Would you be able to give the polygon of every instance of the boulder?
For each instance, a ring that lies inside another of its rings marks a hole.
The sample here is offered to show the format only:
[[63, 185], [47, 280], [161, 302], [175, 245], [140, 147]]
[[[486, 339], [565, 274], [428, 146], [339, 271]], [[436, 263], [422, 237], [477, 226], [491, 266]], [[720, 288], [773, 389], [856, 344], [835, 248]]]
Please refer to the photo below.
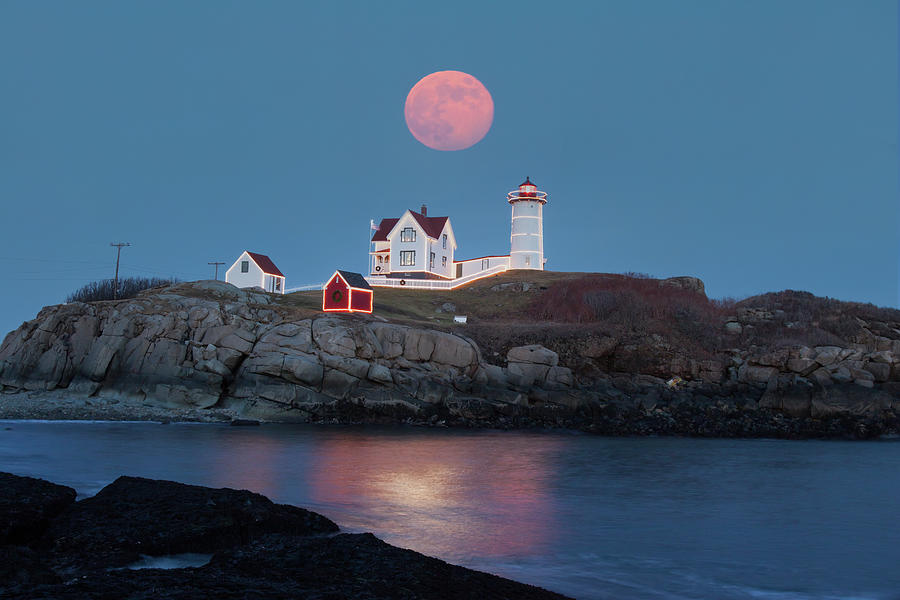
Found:
[[435, 309], [435, 313], [447, 313], [456, 311], [457, 308], [456, 305], [450, 302], [445, 302]]
[[869, 354], [867, 358], [869, 362], [874, 363], [891, 365], [895, 362], [897, 362], [893, 352], [885, 350]]
[[324, 373], [323, 365], [313, 357], [302, 355], [285, 355], [284, 359], [282, 375], [289, 380], [317, 387], [322, 384]]
[[475, 365], [478, 361], [478, 355], [475, 347], [472, 343], [460, 336], [440, 332], [436, 332], [435, 343], [435, 348], [432, 354], [431, 359], [433, 362], [458, 368], [463, 368]]
[[557, 366], [549, 368], [545, 376], [546, 382], [549, 386], [570, 387], [574, 384], [574, 377], [571, 370], [565, 367]]
[[809, 375], [819, 368], [819, 363], [812, 359], [808, 358], [798, 358], [800, 357], [788, 360], [786, 367], [791, 371], [805, 377]]
[[816, 362], [822, 366], [828, 366], [835, 362], [839, 359], [840, 354], [843, 349], [836, 346], [823, 346], [819, 347], [816, 347], [816, 353], [815, 358]]
[[515, 385], [523, 387], [539, 384], [545, 380], [551, 367], [545, 364], [537, 364], [522, 362], [509, 362], [507, 370], [507, 379]]
[[817, 382], [821, 386], [827, 386], [833, 383], [830, 372], [826, 369], [824, 367], [820, 367], [814, 371], [810, 374], [811, 379]]
[[509, 383], [503, 368], [496, 365], [483, 365], [482, 369], [486, 376], [488, 381], [488, 384], [493, 386], [504, 387]]
[[312, 333], [312, 323], [309, 319], [297, 322], [290, 322], [281, 324], [273, 328], [260, 337], [259, 344], [272, 344], [284, 349], [285, 352], [294, 351], [305, 353], [309, 353], [313, 351]]
[[369, 327], [380, 344], [382, 357], [386, 359], [393, 359], [402, 355], [404, 351], [405, 332], [405, 328], [395, 325], [383, 323], [373, 323]]
[[781, 347], [756, 357], [753, 362], [759, 365], [775, 367], [781, 370], [785, 368], [789, 358], [790, 353], [789, 348]]
[[754, 366], [747, 364], [743, 364], [738, 370], [738, 381], [755, 385], [769, 384], [767, 383], [778, 374], [778, 369], [774, 367], [760, 366]]
[[403, 357], [411, 361], [426, 361], [430, 360], [434, 352], [436, 339], [434, 333], [430, 331], [412, 328], [406, 328], [404, 340], [404, 348]]
[[365, 360], [354, 358], [332, 356], [323, 353], [320, 357], [320, 359], [326, 368], [337, 370], [350, 375], [358, 379], [366, 378], [371, 366], [370, 362]]
[[371, 363], [367, 372], [366, 377], [370, 380], [387, 385], [391, 384], [393, 381], [392, 375], [388, 367], [375, 363]]
[[508, 362], [525, 363], [547, 365], [553, 367], [558, 365], [559, 358], [557, 353], [542, 346], [537, 344], [510, 348], [507, 354], [507, 358]]
[[349, 327], [335, 318], [317, 318], [312, 323], [312, 336], [317, 346], [327, 353], [334, 355], [349, 357], [356, 357], [356, 344]]
[[840, 383], [846, 383], [852, 381], [853, 377], [849, 367], [841, 365], [834, 365], [835, 369], [831, 373], [831, 377], [835, 382]]
[[210, 359], [204, 360], [196, 364], [195, 368], [198, 370], [212, 372], [224, 377], [231, 377], [231, 370], [222, 362], [214, 358]]
[[696, 277], [684, 276], [678, 276], [665, 279], [660, 281], [659, 284], [662, 287], [673, 287], [690, 291], [705, 295], [705, 286], [703, 281]]

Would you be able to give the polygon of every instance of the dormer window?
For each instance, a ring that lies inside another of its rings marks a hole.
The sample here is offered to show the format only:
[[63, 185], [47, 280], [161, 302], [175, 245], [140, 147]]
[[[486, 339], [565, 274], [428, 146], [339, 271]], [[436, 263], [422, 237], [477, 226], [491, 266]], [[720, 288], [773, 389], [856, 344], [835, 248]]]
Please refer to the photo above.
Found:
[[416, 238], [416, 230], [411, 227], [407, 227], [401, 230], [400, 239], [401, 242], [415, 242]]

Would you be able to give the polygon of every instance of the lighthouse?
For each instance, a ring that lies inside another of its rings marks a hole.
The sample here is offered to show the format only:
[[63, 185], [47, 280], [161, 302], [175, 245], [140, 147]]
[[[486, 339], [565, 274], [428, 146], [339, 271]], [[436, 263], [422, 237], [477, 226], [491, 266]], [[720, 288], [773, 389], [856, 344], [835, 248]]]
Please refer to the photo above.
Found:
[[509, 269], [530, 269], [543, 270], [544, 266], [542, 212], [543, 206], [547, 201], [547, 193], [539, 190], [527, 177], [525, 181], [519, 185], [517, 190], [512, 191], [507, 194], [507, 198], [512, 208], [511, 245]]

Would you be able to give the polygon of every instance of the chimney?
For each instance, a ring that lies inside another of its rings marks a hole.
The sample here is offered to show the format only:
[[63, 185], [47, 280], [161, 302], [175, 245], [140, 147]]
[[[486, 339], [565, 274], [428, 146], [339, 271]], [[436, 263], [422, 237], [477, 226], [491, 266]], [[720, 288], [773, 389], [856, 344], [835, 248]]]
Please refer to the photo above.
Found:
[[422, 204], [421, 207], [421, 211], [420, 211], [423, 216], [427, 216], [427, 206], [424, 204]]

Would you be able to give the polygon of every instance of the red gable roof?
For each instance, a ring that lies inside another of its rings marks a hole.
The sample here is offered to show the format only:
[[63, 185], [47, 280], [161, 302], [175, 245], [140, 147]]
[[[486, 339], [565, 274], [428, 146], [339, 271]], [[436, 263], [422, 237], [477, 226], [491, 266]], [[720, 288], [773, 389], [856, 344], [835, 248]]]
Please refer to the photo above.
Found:
[[393, 228], [399, 220], [398, 218], [388, 218], [386, 219], [382, 219], [377, 230], [373, 236], [371, 242], [381, 241], [387, 241], [387, 235]]
[[417, 212], [410, 210], [411, 214], [425, 231], [429, 237], [437, 239], [440, 235], [449, 217], [429, 217]]
[[[409, 210], [413, 217], [422, 228], [428, 236], [435, 239], [439, 238], [449, 217], [429, 217], [417, 212]], [[397, 223], [399, 218], [382, 219], [382, 220], [372, 238], [371, 242], [384, 241], [388, 241], [387, 236]]]
[[261, 254], [247, 251], [247, 253], [251, 258], [261, 269], [265, 274], [274, 275], [281, 277], [285, 277], [268, 256]]

